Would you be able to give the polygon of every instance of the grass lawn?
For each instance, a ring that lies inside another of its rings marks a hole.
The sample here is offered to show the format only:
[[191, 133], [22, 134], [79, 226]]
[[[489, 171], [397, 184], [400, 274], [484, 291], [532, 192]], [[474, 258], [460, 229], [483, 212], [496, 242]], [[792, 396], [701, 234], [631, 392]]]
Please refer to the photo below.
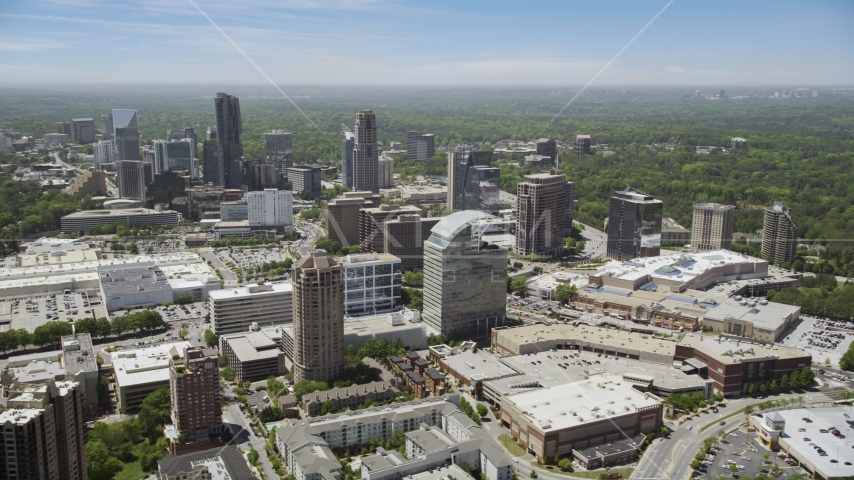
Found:
[[509, 434], [503, 434], [498, 437], [499, 443], [504, 446], [511, 455], [516, 456], [524, 456], [526, 453], [523, 447], [516, 443]]
[[131, 463], [125, 464], [123, 470], [119, 472], [115, 475], [114, 480], [139, 480], [146, 477], [148, 474], [143, 471], [138, 461], [136, 461]]

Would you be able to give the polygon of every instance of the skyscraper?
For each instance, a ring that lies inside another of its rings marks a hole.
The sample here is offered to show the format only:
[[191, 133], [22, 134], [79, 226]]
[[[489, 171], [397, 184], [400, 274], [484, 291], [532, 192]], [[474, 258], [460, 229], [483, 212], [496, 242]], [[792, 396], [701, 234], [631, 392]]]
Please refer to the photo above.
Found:
[[71, 139], [81, 144], [89, 144], [95, 142], [95, 131], [94, 120], [91, 118], [74, 118], [71, 123], [72, 125], [72, 132]]
[[194, 149], [198, 142], [197, 135], [193, 127], [186, 127], [182, 130], [171, 130], [167, 131], [166, 140], [169, 141], [185, 139], [189, 139], [194, 147]]
[[342, 181], [344, 186], [350, 188], [353, 186], [353, 162], [355, 143], [355, 135], [347, 126], [342, 124]]
[[113, 117], [111, 113], [107, 113], [105, 114], [101, 114], [100, 118], [102, 127], [101, 128], [102, 134], [107, 135], [103, 138], [111, 138], [114, 130], [113, 123]]
[[761, 249], [762, 256], [773, 262], [794, 262], [797, 246], [797, 227], [791, 217], [791, 209], [785, 206], [782, 201], [775, 201], [773, 206], [767, 207], [765, 211]]
[[607, 257], [623, 261], [638, 257], [658, 256], [660, 249], [660, 243], [663, 215], [663, 202], [650, 195], [638, 191], [632, 188], [621, 191], [612, 190], [610, 201], [607, 234]]
[[556, 256], [562, 252], [566, 216], [566, 186], [565, 177], [562, 171], [553, 169], [549, 172], [537, 174], [526, 175], [523, 181], [517, 184], [517, 202], [516, 253], [523, 255], [536, 254], [540, 256]]
[[487, 213], [474, 210], [466, 210], [444, 217], [432, 229], [428, 240], [424, 242], [424, 271], [423, 318], [427, 324], [447, 337], [458, 334], [464, 338], [487, 338], [491, 328], [504, 324], [506, 311], [506, 288], [508, 252], [505, 248], [482, 242], [483, 225], [479, 222], [495, 217]]
[[691, 234], [691, 247], [700, 251], [726, 249], [730, 248], [733, 234], [735, 206], [712, 203], [701, 203], [694, 206]]
[[219, 146], [215, 141], [207, 140], [203, 145], [203, 158], [202, 162], [203, 176], [203, 182], [212, 186], [225, 187], [225, 166], [221, 160]]
[[95, 168], [101, 169], [102, 165], [114, 163], [114, 153], [113, 142], [109, 140], [101, 140], [94, 144], [93, 147], [94, 160]]
[[114, 109], [112, 114], [114, 130], [113, 131], [113, 140], [115, 152], [115, 160], [140, 160], [139, 146], [140, 142], [136, 111], [132, 109]]
[[360, 110], [356, 116], [355, 125], [355, 135], [353, 165], [353, 190], [379, 193], [378, 180], [378, 158], [376, 117], [372, 110]]
[[170, 362], [169, 383], [171, 399], [171, 419], [176, 431], [185, 438], [181, 443], [170, 437], [169, 452], [175, 454], [197, 451], [217, 446], [222, 444], [222, 419], [219, 371], [217, 352], [214, 348], [186, 347], [183, 357], [175, 354]]
[[87, 476], [86, 456], [84, 438], [85, 425], [83, 419], [84, 390], [78, 382], [49, 380], [39, 383], [13, 383], [5, 388], [7, 396], [5, 405], [8, 409], [0, 413], [0, 424], [4, 433], [4, 442], [0, 443], [0, 466], [2, 478], [25, 480], [60, 479], [67, 480], [86, 480]]
[[242, 189], [243, 179], [243, 174], [244, 162], [238, 159], [232, 158], [227, 162], [226, 179], [226, 183], [225, 187], [231, 189]]
[[418, 131], [409, 131], [407, 134], [407, 159], [411, 161], [420, 162], [425, 162], [434, 155], [435, 135]]
[[219, 92], [214, 99], [217, 127], [217, 142], [219, 149], [219, 160], [222, 166], [221, 170], [224, 174], [224, 185], [228, 188], [241, 188], [242, 178], [232, 178], [233, 175], [238, 175], [242, 170], [233, 166], [231, 160], [240, 160], [243, 155], [242, 136], [242, 122], [238, 97]]
[[[466, 210], [466, 183], [468, 171], [472, 166], [471, 146], [458, 146], [452, 151], [448, 152], [448, 200], [447, 205], [450, 210], [455, 211], [459, 211]], [[476, 205], [469, 209], [477, 209]]]
[[292, 274], [293, 284], [293, 321], [294, 361], [293, 370], [295, 382], [306, 380], [332, 381], [343, 373], [345, 348], [344, 337], [343, 304], [344, 304], [342, 267], [333, 258], [322, 252], [312, 252], [301, 259], [294, 265]]
[[566, 200], [564, 228], [564, 236], [571, 236], [574, 218], [574, 182], [569, 182], [565, 182]]
[[293, 220], [293, 192], [288, 190], [266, 189], [262, 191], [248, 192], [246, 196], [248, 208], [248, 219], [250, 227], [275, 227], [286, 234], [290, 234], [292, 230]]
[[394, 186], [393, 178], [394, 162], [393, 158], [383, 155], [378, 160], [378, 183], [379, 188], [393, 188]]
[[192, 180], [196, 180], [198, 177], [196, 153], [196, 148], [192, 138], [185, 137], [175, 140], [154, 140], [155, 159], [154, 168], [154, 174], [160, 174], [164, 171], [185, 170], [190, 174]]
[[117, 174], [117, 183], [119, 198], [126, 198], [145, 199], [146, 193], [146, 182], [145, 167], [142, 161], [121, 160], [116, 162]]
[[72, 131], [71, 122], [56, 122], [56, 133], [68, 135], [71, 140], [72, 137]]
[[287, 168], [291, 167], [292, 143], [292, 134], [281, 130], [273, 130], [272, 132], [264, 134], [265, 154], [265, 161], [273, 164], [280, 175], [286, 176]]

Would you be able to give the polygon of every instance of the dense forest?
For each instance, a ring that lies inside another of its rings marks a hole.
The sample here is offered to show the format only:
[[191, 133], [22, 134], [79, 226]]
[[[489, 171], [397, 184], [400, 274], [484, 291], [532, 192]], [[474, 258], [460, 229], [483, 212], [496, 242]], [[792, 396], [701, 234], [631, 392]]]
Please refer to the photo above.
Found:
[[[665, 202], [665, 214], [690, 229], [693, 203], [709, 201], [738, 205], [735, 231], [753, 234], [761, 227], [764, 207], [779, 199], [791, 207], [801, 237], [826, 245], [837, 274], [854, 270], [848, 267], [853, 253], [843, 240], [854, 240], [854, 93], [849, 89], [821, 88], [819, 98], [770, 99], [751, 96], [774, 90], [762, 87], [729, 87], [729, 96], [747, 95], [751, 97], [713, 101], [693, 97], [693, 88], [641, 88], [591, 89], [552, 123], [552, 117], [574, 95], [575, 89], [477, 88], [430, 87], [426, 88], [287, 87], [288, 92], [311, 119], [311, 123], [270, 87], [136, 87], [88, 89], [0, 89], [0, 124], [39, 136], [54, 131], [54, 122], [82, 116], [98, 117], [112, 108], [137, 108], [142, 137], [147, 141], [164, 136], [167, 130], [195, 126], [200, 136], [214, 121], [213, 97], [218, 90], [240, 96], [246, 158], [255, 159], [263, 157], [263, 133], [278, 128], [294, 133], [294, 161], [336, 165], [340, 158], [340, 124], [352, 126], [357, 109], [372, 108], [377, 113], [379, 139], [386, 145], [392, 140], [406, 143], [406, 131], [416, 129], [436, 134], [437, 146], [452, 146], [462, 143], [486, 144], [504, 139], [529, 141], [544, 136], [568, 143], [578, 134], [591, 134], [594, 144], [607, 144], [613, 155], [562, 156], [560, 164], [576, 187], [576, 219], [601, 229], [606, 214], [609, 190], [631, 186], [656, 196]], [[423, 166], [404, 161], [397, 162], [396, 169], [401, 174], [443, 174], [447, 169], [440, 154]], [[534, 168], [500, 163], [503, 189], [514, 193], [516, 183]], [[694, 153], [696, 144], [727, 148], [734, 135], [748, 139], [749, 149], [735, 152]], [[45, 208], [37, 213], [45, 218]]]

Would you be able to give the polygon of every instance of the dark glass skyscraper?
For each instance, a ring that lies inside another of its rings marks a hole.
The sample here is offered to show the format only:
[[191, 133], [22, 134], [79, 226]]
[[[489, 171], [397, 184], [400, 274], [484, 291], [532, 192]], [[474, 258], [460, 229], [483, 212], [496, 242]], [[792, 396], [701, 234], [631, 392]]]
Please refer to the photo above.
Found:
[[[233, 170], [226, 167], [232, 159], [240, 160], [243, 154], [242, 139], [242, 124], [238, 97], [219, 92], [214, 99], [215, 105], [217, 128], [217, 139], [219, 153], [220, 171], [225, 172], [224, 184], [220, 184], [215, 186], [228, 186], [232, 188], [239, 188], [241, 179], [229, 180], [229, 173]], [[231, 187], [236, 182], [238, 187]]]
[[132, 109], [113, 109], [113, 135], [116, 161], [125, 160], [140, 160], [139, 145], [139, 131], [137, 121], [136, 110]]

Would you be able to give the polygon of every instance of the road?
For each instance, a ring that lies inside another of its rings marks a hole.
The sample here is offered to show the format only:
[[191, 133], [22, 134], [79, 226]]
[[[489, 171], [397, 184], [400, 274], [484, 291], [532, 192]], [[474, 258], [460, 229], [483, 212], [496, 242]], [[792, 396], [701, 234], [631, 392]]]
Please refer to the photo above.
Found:
[[606, 233], [584, 224], [580, 224], [583, 228], [581, 235], [585, 242], [585, 246], [584, 255], [590, 259], [594, 259], [601, 256], [604, 256], [606, 252], [606, 243], [607, 237]]
[[212, 249], [208, 248], [198, 250], [200, 254], [206, 261], [209, 261], [212, 266], [220, 271], [223, 276], [223, 288], [237, 286], [237, 276], [230, 270], [224, 264], [217, 256]]
[[310, 222], [302, 222], [298, 221], [296, 224], [297, 228], [303, 233], [302, 238], [294, 242], [291, 247], [294, 254], [299, 258], [300, 258], [308, 254], [312, 246], [323, 234], [322, 228]]
[[266, 443], [266, 439], [256, 436], [250, 427], [246, 418], [240, 410], [239, 404], [235, 403], [230, 403], [223, 414], [223, 422], [225, 427], [230, 428], [231, 432], [235, 436], [230, 443], [241, 448], [244, 452], [248, 452], [250, 448], [254, 448], [259, 454], [259, 460], [262, 465], [265, 476], [269, 479], [273, 479], [278, 478], [268, 458], [264, 447]]
[[[725, 420], [726, 424], [722, 426], [712, 426], [700, 434], [699, 428], [725, 415], [730, 411], [738, 410], [750, 404], [762, 401], [752, 397], [728, 401], [725, 407], [720, 408], [720, 413], [716, 414], [701, 415], [675, 428], [667, 439], [652, 446], [643, 456], [632, 476], [632, 480], [648, 480], [681, 479], [686, 476], [690, 467], [690, 461], [697, 452], [705, 439], [714, 435], [722, 429], [731, 430], [741, 423], [748, 417], [744, 414], [740, 414]], [[777, 399], [789, 397], [804, 397], [806, 403], [826, 401], [828, 397], [819, 392], [810, 392], [805, 394], [796, 394], [776, 395], [771, 399]]]

